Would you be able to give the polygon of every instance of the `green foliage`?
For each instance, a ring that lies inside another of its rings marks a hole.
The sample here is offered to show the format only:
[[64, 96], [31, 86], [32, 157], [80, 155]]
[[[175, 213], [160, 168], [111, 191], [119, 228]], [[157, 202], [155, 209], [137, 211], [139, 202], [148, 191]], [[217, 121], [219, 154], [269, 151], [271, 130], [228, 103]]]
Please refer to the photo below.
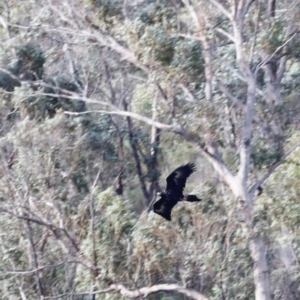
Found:
[[98, 9], [97, 11], [99, 18], [103, 18], [103, 19], [107, 20], [112, 17], [120, 17], [122, 12], [121, 5], [120, 1], [115, 0], [111, 1], [107, 0], [91, 0], [91, 3]]
[[[114, 190], [110, 188], [102, 192], [97, 189], [93, 191], [93, 198], [87, 197], [81, 203], [79, 209], [84, 214], [80, 217], [82, 223], [83, 219], [88, 233], [82, 240], [83, 246], [83, 254], [87, 257], [97, 257], [97, 267], [99, 271], [98, 277], [100, 283], [109, 280], [128, 280], [128, 268], [130, 268], [130, 257], [127, 256], [129, 237], [131, 229], [134, 224], [136, 219], [130, 211], [130, 205], [120, 197], [116, 196]], [[78, 287], [85, 289], [86, 284], [90, 280], [88, 275], [89, 271], [83, 268], [79, 268], [77, 276]], [[90, 205], [90, 201], [94, 201], [95, 208], [93, 212], [94, 218], [91, 217]], [[92, 221], [94, 224], [94, 232], [89, 229]]]
[[[143, 1], [103, 0], [74, 1], [73, 6], [50, 6], [47, 1], [26, 0], [21, 3], [9, 0], [5, 6], [0, 3], [1, 18], [1, 65], [19, 78], [21, 82], [0, 70], [0, 158], [0, 283], [1, 299], [42, 299], [37, 283], [39, 277], [46, 297], [104, 289], [112, 283], [121, 283], [131, 290], [160, 283], [175, 283], [199, 291], [211, 299], [254, 299], [253, 266], [239, 201], [233, 198], [222, 180], [199, 154], [199, 146], [210, 147], [214, 141], [222, 159], [234, 174], [238, 171], [239, 153], [248, 89], [247, 78], [237, 62], [236, 44], [230, 38], [234, 33], [231, 23], [220, 11], [204, 1], [193, 1], [200, 22], [196, 24], [185, 4], [178, 0]], [[243, 51], [253, 73], [257, 64], [272, 55], [272, 60], [258, 69], [254, 126], [251, 143], [251, 164], [248, 179], [249, 185], [275, 162], [279, 161], [287, 148], [298, 142], [299, 112], [299, 34], [281, 48], [299, 27], [299, 5], [294, 1], [276, 1], [276, 17], [265, 19], [267, 7], [262, 1], [252, 2], [243, 24]], [[264, 185], [264, 193], [253, 202], [253, 219], [254, 233], [260, 233], [265, 239], [273, 297], [277, 300], [298, 299], [299, 271], [296, 265], [286, 269], [282, 255], [283, 247], [289, 244], [296, 262], [300, 258], [299, 215], [299, 153], [295, 151]], [[172, 223], [147, 210], [141, 183], [154, 200], [155, 191], [165, 187], [165, 179], [174, 168], [189, 161], [197, 162], [197, 172], [190, 177], [185, 191], [197, 194], [203, 201], [198, 203], [178, 203], [172, 214]], [[182, 125], [195, 141], [192, 147], [182, 135], [160, 131], [159, 141], [153, 142], [154, 128], [134, 119], [129, 127], [126, 116], [87, 113], [108, 109], [116, 112], [125, 108], [129, 111], [168, 124]], [[210, 54], [212, 78], [212, 96], [209, 100], [204, 97], [209, 79], [204, 76], [204, 54]], [[188, 300], [181, 294], [160, 292], [147, 298]], [[97, 299], [126, 299], [117, 293], [96, 295]], [[281, 83], [276, 73], [285, 59], [287, 63]], [[202, 29], [209, 47], [205, 53], [198, 26]], [[76, 99], [76, 92], [93, 101], [85, 102]], [[116, 184], [124, 185], [122, 195], [116, 195]], [[63, 111], [80, 112], [79, 116], [64, 115]], [[76, 68], [76, 74], [68, 74], [70, 64]], [[223, 6], [231, 12], [230, 2], [223, 1]], [[78, 72], [81, 81], [73, 81]], [[70, 52], [63, 51], [66, 43]], [[289, 236], [281, 235], [285, 229]], [[81, 299], [91, 299], [87, 294]]]
[[13, 74], [18, 75], [22, 77], [27, 80], [34, 80], [41, 79], [43, 75], [44, 71], [43, 69], [45, 61], [44, 53], [40, 47], [33, 42], [29, 42], [19, 47], [17, 51], [17, 58], [18, 58], [16, 62], [10, 66], [10, 69]]
[[196, 82], [198, 85], [203, 77], [204, 67], [204, 63], [201, 46], [199, 42], [195, 41], [178, 40], [175, 47], [175, 53], [172, 61], [172, 65], [174, 68], [174, 72], [179, 75], [173, 75], [178, 78], [179, 79], [190, 82]]
[[146, 27], [144, 32], [139, 41], [138, 44], [139, 49], [143, 49], [143, 53], [141, 53], [143, 56], [143, 60], [147, 63], [153, 64], [153, 63], [157, 62], [165, 66], [169, 66], [172, 61], [174, 53], [174, 44], [175, 40], [164, 30], [158, 25], [155, 25]]
[[141, 11], [138, 17], [138, 21], [139, 20], [143, 23], [149, 26], [150, 25], [158, 24], [164, 28], [167, 29], [174, 29], [176, 25], [175, 19], [175, 15], [173, 10], [166, 6], [162, 3], [158, 4], [159, 3], [151, 3], [145, 8]]
[[[16, 91], [16, 95], [13, 99], [14, 106], [20, 106], [24, 115], [28, 115], [32, 119], [34, 118], [43, 120], [47, 117], [53, 118], [58, 110], [63, 110], [70, 111], [81, 112], [85, 110], [85, 104], [82, 100], [71, 99], [63, 96], [64, 92], [63, 90], [74, 92], [78, 90], [76, 84], [72, 82], [64, 76], [62, 75], [60, 76], [45, 79], [46, 86], [41, 87], [37, 90], [29, 87], [29, 86], [20, 88]], [[35, 95], [35, 92], [41, 93], [41, 95]], [[26, 89], [26, 97], [23, 97]], [[44, 94], [53, 94], [51, 95], [42, 95]], [[55, 89], [56, 86], [60, 89]], [[19, 94], [21, 98], [17, 96]]]
[[283, 24], [280, 20], [275, 20], [271, 25], [270, 31], [269, 31], [267, 37], [266, 35], [267, 41], [267, 45], [269, 52], [270, 53], [274, 52], [278, 47], [282, 45], [284, 37]]
[[251, 155], [251, 158], [254, 166], [259, 170], [263, 169], [264, 168], [277, 161], [279, 161], [282, 155], [282, 150], [280, 141], [269, 144], [265, 140], [261, 139], [253, 140]]

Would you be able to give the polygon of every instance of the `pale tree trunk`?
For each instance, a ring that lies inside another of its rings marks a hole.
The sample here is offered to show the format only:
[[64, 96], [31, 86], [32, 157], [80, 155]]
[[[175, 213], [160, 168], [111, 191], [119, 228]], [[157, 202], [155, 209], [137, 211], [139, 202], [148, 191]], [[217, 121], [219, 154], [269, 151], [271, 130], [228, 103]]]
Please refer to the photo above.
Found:
[[253, 231], [253, 199], [254, 193], [249, 192], [247, 184], [250, 167], [251, 141], [252, 135], [252, 125], [255, 112], [254, 106], [256, 99], [256, 79], [250, 68], [247, 59], [247, 55], [244, 50], [243, 43], [243, 27], [244, 19], [248, 9], [252, 2], [240, 0], [232, 3], [231, 13], [214, 0], [210, 0], [228, 17], [232, 24], [233, 30], [233, 35], [235, 46], [237, 64], [240, 72], [247, 82], [247, 101], [244, 116], [244, 122], [241, 135], [240, 154], [240, 164], [238, 173], [230, 185], [231, 188], [236, 197], [241, 201], [241, 207], [244, 217], [244, 228], [249, 238], [249, 248], [253, 262], [253, 269], [255, 292], [255, 300], [270, 300], [271, 298], [269, 275], [265, 247], [264, 242], [261, 236]]
[[253, 263], [253, 271], [255, 291], [255, 300], [271, 300], [270, 284], [268, 264], [267, 261], [265, 245], [262, 236], [258, 233], [254, 232], [253, 227], [253, 200], [254, 194], [249, 192], [245, 182], [238, 180], [238, 178], [235, 178], [235, 182], [232, 188], [233, 192], [241, 202], [241, 210], [243, 214], [244, 218], [243, 227], [246, 232], [248, 236], [249, 248], [251, 256]]
[[261, 236], [259, 235], [250, 238], [249, 242], [249, 246], [251, 253], [251, 255], [254, 265], [253, 267], [254, 271], [255, 297], [256, 300], [270, 300], [271, 298], [270, 291], [269, 274], [267, 262], [266, 257], [266, 252], [264, 242]]

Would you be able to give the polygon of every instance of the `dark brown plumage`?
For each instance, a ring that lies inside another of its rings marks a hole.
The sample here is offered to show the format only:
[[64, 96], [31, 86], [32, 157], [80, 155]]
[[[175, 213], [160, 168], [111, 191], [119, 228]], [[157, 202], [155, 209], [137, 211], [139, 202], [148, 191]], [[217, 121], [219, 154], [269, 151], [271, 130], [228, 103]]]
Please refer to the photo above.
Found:
[[192, 195], [183, 196], [183, 193], [185, 186], [187, 178], [196, 170], [195, 165], [192, 163], [187, 164], [176, 169], [166, 178], [167, 184], [166, 190], [160, 194], [160, 199], [154, 203], [153, 208], [154, 212], [158, 214], [167, 220], [171, 222], [171, 212], [173, 208], [178, 202], [183, 200], [191, 202], [200, 201], [202, 200], [196, 197], [198, 196]]

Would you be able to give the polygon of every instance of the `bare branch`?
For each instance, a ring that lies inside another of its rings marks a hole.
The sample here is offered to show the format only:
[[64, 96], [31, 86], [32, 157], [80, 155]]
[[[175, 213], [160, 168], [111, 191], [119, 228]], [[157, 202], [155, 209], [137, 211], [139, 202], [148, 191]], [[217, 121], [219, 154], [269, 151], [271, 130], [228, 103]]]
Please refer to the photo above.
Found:
[[63, 297], [72, 296], [95, 295], [99, 294], [103, 294], [111, 292], [118, 292], [122, 295], [127, 297], [131, 299], [142, 297], [146, 297], [152, 294], [162, 291], [176, 291], [189, 297], [195, 300], [208, 300], [208, 298], [202, 294], [195, 290], [186, 288], [175, 284], [160, 284], [149, 287], [145, 287], [132, 291], [126, 288], [120, 284], [112, 284], [109, 288], [92, 292], [73, 293], [69, 293], [61, 294], [57, 296], [52, 296], [47, 296], [42, 299], [59, 299]]
[[235, 41], [234, 37], [223, 29], [221, 28], [216, 28], [215, 30], [220, 33], [227, 37], [228, 39], [235, 43]]
[[96, 110], [92, 110], [94, 111], [77, 112], [73, 112], [65, 111], [64, 113], [68, 115], [74, 115], [76, 116], [86, 114], [95, 113], [113, 115], [117, 115], [126, 117], [130, 117], [143, 122], [149, 125], [154, 126], [158, 128], [163, 130], [172, 131], [176, 132], [177, 128], [177, 125], [169, 125], [156, 121], [133, 112], [118, 110], [114, 111]]
[[29, 217], [25, 215], [19, 215], [15, 214], [8, 210], [1, 207], [0, 206], [0, 211], [2, 211], [20, 220], [23, 220], [45, 226], [49, 228], [54, 232], [54, 228], [55, 229], [63, 231], [67, 238], [69, 239], [76, 250], [77, 251], [79, 251], [79, 247], [75, 241], [76, 240], [72, 237], [70, 235], [66, 229], [64, 228], [59, 227], [51, 223], [47, 223], [43, 221], [33, 218]]
[[110, 287], [120, 292], [121, 294], [130, 298], [137, 298], [141, 296], [141, 295], [145, 297], [151, 294], [156, 293], [160, 291], [176, 291], [189, 297], [192, 299], [199, 300], [208, 300], [208, 298], [203, 295], [195, 290], [185, 288], [180, 286], [176, 284], [165, 284], [153, 285], [155, 286], [141, 288], [137, 290], [133, 291], [126, 289], [123, 285], [119, 284], [114, 284]]
[[247, 14], [247, 11], [248, 13], [250, 6], [256, 1], [254, 0], [248, 0], [248, 1], [245, 6], [245, 9], [244, 14]]
[[186, 99], [188, 101], [194, 103], [198, 102], [197, 101], [194, 96], [189, 90], [183, 83], [180, 83], [179, 86], [185, 94], [187, 96]]
[[107, 293], [112, 292], [115, 290], [111, 288], [107, 288], [107, 289], [100, 290], [92, 292], [81, 292], [77, 293], [73, 292], [68, 293], [60, 294], [56, 296], [47, 296], [42, 299], [62, 299], [63, 297], [76, 296], [90, 296], [94, 295], [103, 294]]
[[201, 38], [197, 36], [186, 34], [178, 34], [178, 35], [187, 39], [189, 39], [201, 41]]
[[217, 173], [221, 176], [229, 187], [233, 190], [234, 190], [235, 183], [235, 179], [233, 175], [229, 169], [227, 167], [221, 158], [215, 155], [209, 151], [208, 150], [205, 144], [201, 145], [195, 140], [186, 132], [184, 128], [181, 127], [180, 131], [177, 132], [182, 135], [185, 139], [186, 141], [192, 145], [201, 152], [201, 153], [211, 164], [214, 168]]
[[56, 227], [50, 223], [47, 223], [37, 219], [31, 218], [27, 216], [21, 215], [17, 215], [2, 207], [0, 207], [0, 211], [2, 211], [10, 215], [11, 216], [15, 217], [20, 220], [30, 221], [31, 222], [48, 227]]
[[[239, 99], [235, 97], [223, 83], [220, 79], [215, 76], [216, 80], [217, 81], [219, 90], [232, 102], [232, 104], [243, 111], [246, 109], [246, 105], [242, 103]], [[267, 132], [267, 128], [266, 127], [263, 123], [261, 119], [258, 114], [254, 113], [253, 117], [253, 121], [261, 126], [265, 132]]]
[[225, 7], [217, 1], [215, 0], [210, 0], [211, 3], [216, 7], [230, 20], [232, 20], [233, 19], [231, 14], [227, 11]]
[[0, 276], [15, 275], [32, 275], [32, 274], [42, 270], [47, 269], [55, 268], [68, 263], [72, 263], [79, 264], [83, 265], [89, 269], [93, 269], [79, 261], [75, 260], [65, 260], [54, 264], [41, 266], [35, 269], [29, 270], [10, 270], [3, 272], [0, 273]]
[[298, 32], [294, 32], [296, 33], [293, 33], [291, 37], [285, 42], [281, 45], [269, 56], [264, 59], [257, 67], [255, 73], [257, 73], [260, 68], [261, 68], [269, 62], [270, 62], [273, 57], [284, 47], [298, 34]]
[[54, 28], [47, 26], [43, 26], [44, 29], [48, 31], [59, 32], [69, 34], [76, 36], [81, 36], [87, 38], [88, 38], [97, 42], [103, 46], [106, 46], [110, 48], [120, 54], [123, 58], [125, 60], [132, 63], [137, 67], [144, 71], [144, 72], [148, 73], [149, 71], [148, 67], [143, 64], [136, 56], [135, 54], [120, 44], [113, 38], [104, 34], [102, 34], [99, 30], [92, 32], [88, 30], [75, 30], [63, 28]]
[[256, 189], [264, 183], [272, 174], [283, 162], [283, 161], [287, 159], [287, 157], [291, 155], [296, 149], [300, 147], [300, 142], [298, 142], [287, 151], [286, 152], [281, 158], [280, 160], [273, 163], [270, 167], [268, 171], [250, 188], [250, 193], [254, 193]]
[[[64, 113], [68, 115], [80, 115], [92, 113], [100, 113], [104, 114], [117, 115], [127, 117], [131, 117], [135, 119], [143, 122], [149, 125], [154, 126], [158, 128], [163, 130], [172, 131], [176, 132], [178, 125], [169, 125], [162, 123], [132, 112], [120, 110], [118, 107], [110, 103], [93, 99], [86, 97], [81, 96], [78, 94], [65, 89], [60, 88], [52, 85], [46, 84], [42, 82], [24, 81], [24, 83], [31, 83], [40, 86], [53, 88], [63, 93], [63, 97], [67, 98], [71, 100], [80, 100], [89, 103], [98, 104], [107, 107], [111, 109], [111, 111], [102, 110], [98, 110], [79, 112], [71, 112], [65, 111]], [[62, 94], [46, 93], [42, 93], [36, 92], [38, 93], [33, 94], [37, 96], [39, 95], [55, 97], [62, 97]], [[3, 69], [7, 74], [12, 75], [8, 70]], [[2, 68], [0, 68], [0, 71], [2, 71]]]
[[0, 67], [0, 72], [1, 70], [4, 74], [5, 73], [15, 80], [19, 83], [21, 83], [21, 80], [19, 78], [9, 71], [5, 69]]
[[94, 110], [93, 111], [77, 112], [70, 112], [66, 111], [63, 113], [70, 115], [80, 115], [90, 113], [112, 114], [126, 117], [130, 117], [137, 120], [141, 121], [149, 125], [154, 126], [160, 129], [173, 132], [182, 135], [186, 140], [188, 142], [197, 148], [208, 160], [213, 166], [218, 173], [225, 178], [227, 183], [230, 187], [234, 187], [234, 177], [225, 164], [219, 157], [216, 157], [205, 148], [205, 144], [203, 147], [198, 143], [187, 133], [183, 127], [177, 124], [171, 125], [164, 124], [138, 114], [133, 112], [117, 110], [116, 111]]

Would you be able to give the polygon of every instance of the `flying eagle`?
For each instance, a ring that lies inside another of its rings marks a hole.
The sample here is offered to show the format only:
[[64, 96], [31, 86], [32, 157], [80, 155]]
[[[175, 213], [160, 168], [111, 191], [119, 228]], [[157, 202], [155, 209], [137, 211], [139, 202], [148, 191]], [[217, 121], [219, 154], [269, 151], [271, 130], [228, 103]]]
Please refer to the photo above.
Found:
[[183, 201], [183, 200], [191, 202], [202, 201], [195, 195], [188, 195], [184, 196], [183, 193], [187, 178], [197, 169], [193, 163], [188, 163], [187, 165], [181, 166], [173, 171], [167, 178], [167, 186], [165, 191], [160, 194], [160, 199], [154, 203], [153, 208], [154, 212], [160, 215], [167, 220], [171, 222], [171, 211], [178, 201]]

